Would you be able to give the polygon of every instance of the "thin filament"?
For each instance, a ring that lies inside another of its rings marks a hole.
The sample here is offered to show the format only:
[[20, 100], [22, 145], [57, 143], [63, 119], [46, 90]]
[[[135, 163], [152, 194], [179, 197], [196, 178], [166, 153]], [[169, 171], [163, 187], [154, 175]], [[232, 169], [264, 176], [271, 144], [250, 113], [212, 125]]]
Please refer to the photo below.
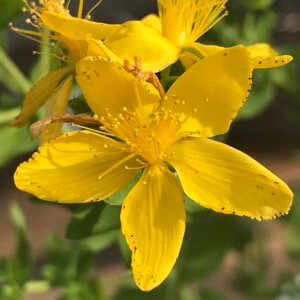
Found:
[[78, 16], [78, 18], [82, 18], [83, 10], [84, 0], [79, 0]]
[[86, 18], [90, 18], [91, 15], [103, 1], [104, 0], [99, 0], [88, 12], [85, 17]]

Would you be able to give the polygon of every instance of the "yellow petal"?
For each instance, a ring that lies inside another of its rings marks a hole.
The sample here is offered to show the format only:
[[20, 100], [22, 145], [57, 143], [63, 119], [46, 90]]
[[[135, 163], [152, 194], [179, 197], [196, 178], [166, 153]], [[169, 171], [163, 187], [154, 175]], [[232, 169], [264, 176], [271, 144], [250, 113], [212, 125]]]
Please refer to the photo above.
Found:
[[106, 116], [108, 112], [117, 117], [120, 113], [124, 113], [125, 109], [131, 112], [135, 112], [141, 115], [147, 114], [153, 110], [153, 108], [159, 104], [160, 98], [156, 89], [150, 84], [143, 81], [139, 80], [134, 76], [126, 71], [121, 65], [100, 57], [87, 57], [79, 62], [77, 65], [77, 80], [83, 92], [88, 103], [94, 112], [95, 112], [100, 116]]
[[[65, 113], [66, 111], [70, 95], [73, 81], [73, 76], [70, 76], [66, 79], [58, 86], [49, 99], [46, 105], [46, 116], [47, 118], [61, 115]], [[61, 134], [62, 123], [55, 123], [47, 126], [42, 134], [41, 139], [42, 144], [48, 141], [57, 137]]]
[[293, 60], [293, 57], [292, 57], [288, 55], [277, 55], [276, 51], [269, 45], [264, 43], [260, 43], [262, 44], [255, 44], [251, 46], [247, 47], [250, 52], [253, 62], [254, 68], [258, 69], [262, 69], [280, 67], [289, 63]]
[[77, 203], [95, 201], [107, 198], [120, 189], [128, 185], [135, 175], [135, 171], [125, 168], [126, 164], [128, 166], [136, 165], [135, 159], [129, 154], [119, 149], [120, 144], [113, 140], [87, 131], [68, 133], [43, 145], [33, 156], [29, 161], [20, 164], [15, 173], [14, 179], [17, 187], [21, 190], [25, 191], [45, 200], [62, 202], [63, 203]]
[[66, 74], [71, 72], [73, 68], [67, 67], [66, 68], [62, 68], [51, 72], [46, 75], [39, 80], [30, 90], [27, 94], [24, 101], [22, 109], [20, 113], [11, 124], [12, 126], [21, 127], [25, 124], [32, 115], [46, 102], [53, 92], [56, 87]]
[[44, 12], [41, 18], [45, 25], [55, 32], [70, 39], [79, 40], [84, 40], [89, 34], [95, 39], [100, 40], [116, 55], [133, 63], [135, 57], [140, 57], [142, 62], [143, 70], [157, 72], [165, 68], [177, 60], [179, 53], [179, 49], [174, 46], [155, 29], [147, 25], [140, 21], [130, 21], [120, 25], [114, 25], [102, 23], [98, 23], [82, 19], [60, 15], [55, 13], [48, 12]]
[[155, 29], [160, 32], [161, 32], [161, 21], [160, 17], [154, 14], [150, 14], [146, 16], [145, 16], [142, 20], [143, 23]]
[[116, 62], [120, 64], [124, 64], [124, 61], [109, 49], [101, 40], [97, 40], [88, 35], [86, 39], [86, 41], [88, 44], [87, 55], [85, 56], [101, 56], [105, 58], [109, 58], [111, 61]]
[[115, 31], [121, 25], [114, 25], [95, 22], [84, 19], [77, 18], [60, 14], [47, 11], [44, 11], [41, 16], [41, 18], [45, 26], [57, 33], [72, 40], [84, 40], [88, 34], [92, 35], [96, 39], [105, 39]]
[[[276, 51], [269, 45], [264, 43], [259, 44], [255, 44], [247, 47], [251, 57], [254, 69], [262, 69], [280, 67], [292, 61], [294, 59], [288, 55], [277, 55]], [[197, 43], [190, 43], [192, 44], [187, 44], [184, 48], [180, 58], [186, 68], [190, 67], [195, 63], [204, 58], [215, 54], [227, 48], [212, 45], [208, 45]]]
[[227, 132], [233, 119], [235, 118], [239, 110], [247, 99], [251, 85], [252, 68], [249, 54], [246, 48], [241, 46], [235, 46], [237, 47], [229, 48], [205, 59], [200, 61], [188, 70], [172, 85], [167, 94], [168, 98], [166, 102], [166, 106], [173, 111], [183, 115], [185, 121], [181, 131], [193, 132], [198, 135], [209, 137]]
[[170, 162], [174, 167], [178, 173], [185, 192], [189, 197], [203, 206], [225, 214], [233, 214], [255, 218], [259, 220], [269, 220], [288, 212], [292, 202], [293, 194], [289, 188], [283, 181], [257, 162], [245, 154], [224, 144], [207, 139], [195, 138], [191, 138], [179, 142], [172, 147], [171, 151], [173, 156]]
[[141, 58], [143, 71], [148, 71], [159, 72], [175, 62], [178, 58], [179, 54], [179, 48], [175, 47], [169, 40], [162, 36], [160, 32], [140, 21], [130, 21], [123, 24], [114, 33], [104, 40], [105, 45], [115, 53], [116, 55], [133, 63], [135, 57]]
[[149, 291], [161, 284], [170, 273], [177, 259], [181, 246], [185, 229], [185, 209], [182, 191], [174, 176], [154, 166], [144, 172], [142, 177], [126, 198], [122, 208], [121, 217], [122, 231], [132, 252], [132, 269], [137, 286], [144, 291]]
[[69, 55], [73, 63], [75, 63], [81, 59], [87, 56], [88, 43], [84, 40], [78, 40], [70, 39], [66, 37], [62, 36], [59, 36], [58, 38], [61, 43], [63, 44], [68, 51], [68, 55]]
[[180, 56], [180, 59], [186, 69], [190, 68], [193, 64], [197, 63], [199, 60], [204, 59], [204, 58], [215, 54], [225, 49], [224, 47], [221, 47], [213, 45], [206, 45], [198, 43], [192, 43], [190, 44], [189, 44], [184, 47]]
[[183, 52], [185, 51], [189, 51], [193, 53], [199, 57], [200, 58], [204, 58], [209, 56], [214, 55], [219, 52], [225, 50], [225, 48], [223, 47], [218, 46], [214, 45], [207, 45], [199, 43], [194, 43], [188, 44], [185, 48], [184, 46]]

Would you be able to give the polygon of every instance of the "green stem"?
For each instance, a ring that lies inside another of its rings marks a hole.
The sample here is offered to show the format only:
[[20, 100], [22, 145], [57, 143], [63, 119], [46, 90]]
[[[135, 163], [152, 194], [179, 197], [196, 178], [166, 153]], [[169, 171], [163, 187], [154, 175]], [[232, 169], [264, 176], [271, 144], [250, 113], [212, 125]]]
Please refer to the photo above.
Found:
[[31, 82], [27, 79], [19, 69], [9, 57], [3, 49], [4, 48], [0, 47], [0, 67], [4, 69], [8, 74], [8, 75], [14, 79], [18, 87], [18, 90], [23, 93], [27, 93], [31, 86]]
[[20, 110], [20, 108], [11, 108], [13, 109], [5, 110], [0, 112], [0, 125], [3, 124], [5, 124], [11, 121], [15, 116], [19, 114]]

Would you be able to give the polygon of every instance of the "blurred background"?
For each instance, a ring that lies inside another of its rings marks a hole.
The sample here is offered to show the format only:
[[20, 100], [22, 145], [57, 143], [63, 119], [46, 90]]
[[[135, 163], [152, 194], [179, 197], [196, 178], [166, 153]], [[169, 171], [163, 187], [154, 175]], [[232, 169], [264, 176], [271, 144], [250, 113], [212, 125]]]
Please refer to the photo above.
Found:
[[[18, 163], [28, 158], [38, 143], [30, 139], [28, 126], [18, 129], [7, 127], [8, 123], [18, 112], [26, 91], [42, 74], [47, 62], [43, 55], [32, 55], [33, 50], [39, 51], [39, 45], [20, 36], [8, 29], [8, 23], [12, 21], [16, 27], [25, 27], [25, 17], [21, 11], [23, 4], [20, 0], [0, 0], [0, 191], [0, 299], [41, 299], [45, 300], [60, 299], [74, 300], [107, 299], [119, 300], [138, 299], [174, 300], [265, 299], [292, 300], [300, 299], [300, 69], [300, 0], [230, 0], [228, 7], [230, 15], [203, 37], [200, 42], [227, 46], [242, 44], [248, 45], [259, 42], [270, 42], [280, 53], [294, 55], [294, 63], [279, 69], [256, 71], [252, 93], [248, 102], [233, 125], [229, 135], [223, 137], [225, 142], [249, 154], [274, 172], [291, 186], [296, 195], [291, 213], [282, 219], [270, 222], [257, 222], [233, 216], [223, 216], [198, 207], [187, 199], [188, 223], [184, 246], [175, 269], [167, 281], [152, 293], [141, 293], [133, 284], [130, 272], [130, 254], [119, 231], [119, 207], [117, 201], [106, 204], [76, 205], [69, 206], [48, 204], [15, 189], [12, 176]], [[132, 19], [138, 19], [149, 13], [157, 10], [155, 0], [104, 0], [93, 16], [93, 20], [116, 23]], [[85, 7], [91, 7], [96, 1], [86, 0]], [[72, 0], [72, 10], [76, 9], [78, 2]]]

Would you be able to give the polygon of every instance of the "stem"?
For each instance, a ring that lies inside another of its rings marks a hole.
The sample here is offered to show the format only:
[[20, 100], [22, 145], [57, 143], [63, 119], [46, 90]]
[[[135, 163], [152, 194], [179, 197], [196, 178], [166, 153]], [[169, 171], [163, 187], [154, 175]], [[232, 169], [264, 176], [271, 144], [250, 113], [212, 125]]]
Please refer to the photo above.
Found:
[[19, 69], [9, 57], [5, 52], [1, 46], [0, 49], [0, 67], [4, 69], [15, 81], [18, 87], [18, 90], [23, 93], [27, 93], [31, 86], [31, 82], [27, 79]]
[[0, 125], [3, 124], [5, 124], [11, 121], [15, 116], [19, 114], [20, 110], [20, 108], [11, 108], [13, 109], [5, 110], [0, 112]]

